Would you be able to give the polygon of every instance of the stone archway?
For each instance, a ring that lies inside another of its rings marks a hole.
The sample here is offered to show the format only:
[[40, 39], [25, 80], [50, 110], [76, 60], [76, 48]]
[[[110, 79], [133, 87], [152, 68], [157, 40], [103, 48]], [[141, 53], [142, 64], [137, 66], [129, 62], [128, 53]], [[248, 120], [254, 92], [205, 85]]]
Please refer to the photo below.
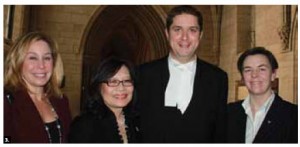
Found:
[[[137, 5], [133, 6], [129, 5], [123, 6], [114, 5], [110, 6], [99, 6], [92, 18], [85, 31], [84, 38], [82, 44], [83, 53], [82, 70], [82, 82], [81, 103], [83, 104], [86, 94], [86, 90], [90, 82], [89, 79], [90, 79], [95, 68], [105, 57], [112, 55], [132, 61], [136, 65], [165, 56], [168, 52], [168, 44], [164, 32], [164, 23], [163, 21], [166, 14], [160, 6], [150, 6]], [[83, 109], [81, 104], [81, 110]]]

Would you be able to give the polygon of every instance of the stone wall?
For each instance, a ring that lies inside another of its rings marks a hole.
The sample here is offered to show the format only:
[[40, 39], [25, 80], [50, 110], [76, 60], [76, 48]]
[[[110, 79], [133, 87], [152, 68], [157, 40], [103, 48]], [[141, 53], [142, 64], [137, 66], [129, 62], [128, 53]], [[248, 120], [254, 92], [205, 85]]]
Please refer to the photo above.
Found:
[[[33, 6], [16, 6], [14, 22], [14, 29], [12, 41], [22, 34], [28, 31], [33, 31], [37, 30], [45, 32], [53, 37], [57, 41], [64, 64], [64, 68], [66, 79], [65, 87], [62, 89], [69, 98], [73, 117], [80, 113], [80, 106], [82, 74], [82, 63], [84, 51], [84, 44], [87, 37], [86, 31], [91, 28], [92, 22], [97, 16], [95, 15], [101, 6], [93, 5], [79, 6], [81, 5], [54, 5], [44, 6], [35, 5]], [[231, 102], [235, 101], [236, 89], [236, 81], [241, 79], [236, 67], [236, 62], [242, 46], [249, 46], [247, 41], [244, 45], [239, 36], [244, 35], [247, 37], [247, 34], [240, 34], [244, 29], [239, 18], [243, 18], [245, 14], [240, 12], [242, 6], [238, 6], [224, 5], [222, 10], [221, 31], [216, 33], [218, 30], [218, 21], [216, 16], [211, 16], [219, 13], [214, 13], [210, 10], [216, 6], [197, 6], [203, 13], [205, 21], [205, 28], [204, 37], [201, 41], [199, 49], [197, 53], [203, 59], [220, 67], [228, 73], [229, 83], [229, 92], [228, 101]], [[297, 75], [297, 65], [298, 57], [297, 40], [294, 44], [294, 48], [286, 52], [282, 52], [282, 41], [277, 33], [282, 24], [282, 20], [283, 6], [278, 5], [274, 6], [263, 5], [265, 6], [253, 6], [252, 10], [253, 20], [252, 28], [255, 32], [254, 42], [256, 46], [263, 46], [272, 51], [279, 61], [279, 69], [278, 73], [279, 83], [279, 94], [289, 101], [297, 103]], [[174, 6], [161, 6], [161, 10], [167, 11]], [[293, 14], [295, 11], [295, 6], [292, 6]], [[159, 16], [163, 19], [167, 16]], [[220, 33], [220, 42], [218, 42], [219, 35]], [[299, 39], [296, 34], [295, 40]], [[218, 43], [221, 43], [218, 49]]]
[[[253, 27], [255, 34], [254, 41], [256, 46], [263, 46], [270, 50], [274, 54], [277, 59], [279, 63], [279, 69], [277, 73], [277, 76], [279, 80], [279, 94], [285, 99], [293, 103], [297, 103], [297, 94], [295, 87], [297, 86], [295, 80], [297, 76], [295, 73], [295, 65], [297, 61], [297, 56], [295, 52], [296, 47], [290, 51], [283, 51], [283, 43], [278, 33], [283, 24], [283, 6], [277, 5], [270, 6], [266, 5], [262, 6], [257, 5], [252, 8], [254, 25]], [[236, 66], [237, 60], [240, 54], [237, 53], [238, 45], [237, 28], [238, 16], [241, 15], [237, 10], [239, 6], [224, 6], [221, 31], [222, 29], [221, 40], [221, 45], [220, 49], [221, 53], [220, 58], [220, 67], [227, 71], [229, 76], [229, 94], [228, 101], [231, 102], [236, 101], [236, 81], [240, 80], [241, 78]]]

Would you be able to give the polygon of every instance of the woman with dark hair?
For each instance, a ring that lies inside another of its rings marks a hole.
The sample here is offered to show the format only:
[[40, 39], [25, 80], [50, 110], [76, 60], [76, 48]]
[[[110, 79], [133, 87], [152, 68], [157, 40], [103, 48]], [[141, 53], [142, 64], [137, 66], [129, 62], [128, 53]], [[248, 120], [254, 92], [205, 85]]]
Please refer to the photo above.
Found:
[[80, 116], [75, 118], [72, 123], [69, 139], [69, 142], [74, 143], [133, 143], [138, 141], [138, 130], [136, 122], [137, 116], [133, 108], [134, 98], [134, 70], [132, 65], [127, 61], [114, 58], [108, 58], [100, 64], [93, 78], [90, 86], [89, 97], [86, 108], [86, 111]]
[[248, 91], [248, 96], [243, 100], [231, 103], [228, 106], [228, 132], [227, 137], [229, 143], [298, 143], [298, 106], [287, 101], [275, 92], [272, 89], [272, 81], [274, 81], [277, 75], [278, 67], [279, 69], [278, 63], [274, 55], [270, 51], [263, 47], [255, 47], [250, 49], [249, 49], [242, 53], [238, 60], [237, 66], [243, 81]]

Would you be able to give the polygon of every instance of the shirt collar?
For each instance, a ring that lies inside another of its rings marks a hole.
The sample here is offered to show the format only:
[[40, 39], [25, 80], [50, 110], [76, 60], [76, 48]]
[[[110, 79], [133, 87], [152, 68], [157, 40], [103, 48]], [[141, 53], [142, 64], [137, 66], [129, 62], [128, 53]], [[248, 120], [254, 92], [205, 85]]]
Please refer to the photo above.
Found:
[[185, 63], [183, 64], [178, 61], [171, 56], [171, 55], [170, 53], [168, 59], [169, 65], [170, 65], [178, 69], [184, 70], [185, 69], [186, 69], [191, 72], [195, 72], [196, 67], [196, 63], [197, 59], [195, 59], [187, 63]]
[[[260, 110], [264, 110], [262, 111], [267, 112], [271, 106], [272, 102], [274, 101], [275, 95], [273, 91], [272, 92], [272, 93], [269, 98], [268, 98], [266, 102], [264, 102], [264, 104], [258, 109]], [[250, 96], [248, 95], [245, 99], [243, 103], [242, 104], [243, 107], [246, 112], [246, 113], [250, 111], [251, 111], [250, 102]]]

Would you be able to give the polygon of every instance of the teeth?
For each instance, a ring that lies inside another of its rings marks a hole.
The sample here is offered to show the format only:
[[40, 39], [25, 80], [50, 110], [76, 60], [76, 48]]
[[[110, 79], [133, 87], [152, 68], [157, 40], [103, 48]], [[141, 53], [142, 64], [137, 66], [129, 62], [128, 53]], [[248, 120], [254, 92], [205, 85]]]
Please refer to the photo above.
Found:
[[127, 95], [125, 94], [121, 95], [116, 95], [116, 99], [117, 98], [123, 99], [127, 97]]
[[45, 77], [47, 75], [45, 74], [34, 74], [34, 76], [39, 77]]
[[179, 45], [183, 48], [188, 48], [190, 46], [188, 45]]

